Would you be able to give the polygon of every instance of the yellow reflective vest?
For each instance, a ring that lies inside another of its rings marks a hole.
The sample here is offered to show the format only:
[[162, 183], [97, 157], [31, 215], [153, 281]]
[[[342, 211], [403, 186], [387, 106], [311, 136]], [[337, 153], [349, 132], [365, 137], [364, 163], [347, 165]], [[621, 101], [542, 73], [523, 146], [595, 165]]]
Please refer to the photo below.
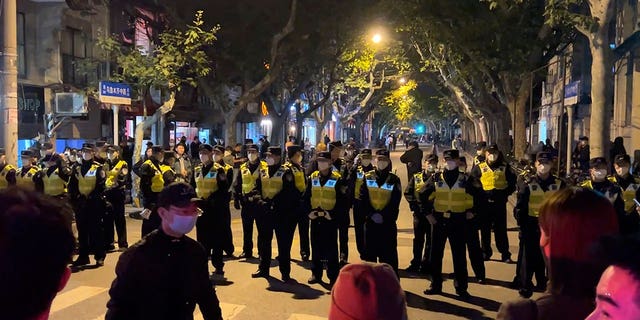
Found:
[[66, 181], [59, 176], [59, 169], [56, 169], [48, 176], [45, 171], [43, 171], [42, 178], [44, 190], [44, 193], [51, 196], [58, 196], [66, 192], [66, 185], [67, 181]]
[[478, 165], [482, 174], [480, 178], [482, 184], [483, 190], [488, 191], [496, 189], [503, 190], [507, 188], [508, 184], [506, 178], [506, 168], [503, 166], [501, 166], [495, 170], [491, 169], [491, 167], [485, 162], [478, 164]]
[[440, 180], [435, 183], [435, 191], [430, 195], [429, 199], [434, 201], [434, 210], [437, 212], [463, 213], [473, 208], [473, 197], [467, 193], [464, 184], [467, 180], [466, 174], [460, 173], [454, 185], [450, 188], [444, 180], [443, 174], [440, 172]]
[[268, 169], [264, 171], [261, 176], [261, 181], [262, 187], [261, 185], [262, 197], [265, 199], [273, 199], [278, 194], [282, 191], [283, 185], [283, 177], [285, 172], [285, 168], [281, 166], [274, 174], [272, 177], [269, 177]]
[[205, 199], [209, 198], [210, 195], [218, 191], [218, 184], [217, 182], [218, 170], [221, 166], [216, 163], [214, 163], [210, 169], [206, 174], [203, 171], [204, 166], [201, 164], [194, 168], [194, 178], [196, 185], [196, 193], [198, 198]]
[[561, 180], [556, 178], [554, 184], [549, 185], [546, 193], [539, 184], [535, 180], [528, 184], [529, 194], [530, 192], [528, 207], [528, 215], [532, 217], [539, 217], [539, 211], [541, 206], [543, 202], [553, 194], [559, 190], [561, 186]]
[[157, 193], [161, 192], [165, 185], [164, 177], [163, 174], [170, 171], [173, 172], [173, 169], [169, 166], [163, 164], [159, 164], [159, 166], [154, 165], [151, 160], [146, 160], [143, 164], [149, 165], [154, 171], [154, 175], [151, 180], [151, 191]]
[[257, 179], [259, 179], [262, 172], [268, 171], [268, 166], [265, 161], [261, 161], [258, 167], [252, 174], [249, 168], [249, 163], [247, 162], [241, 165], [240, 170], [242, 181], [242, 192], [244, 196], [255, 189]]
[[7, 174], [12, 170], [16, 170], [16, 168], [11, 165], [8, 164], [7, 163], [0, 173], [0, 190], [3, 190], [9, 187], [9, 183], [7, 179]]
[[331, 177], [322, 185], [320, 181], [320, 171], [316, 171], [311, 174], [311, 205], [312, 209], [320, 208], [329, 211], [335, 208], [337, 194], [336, 185], [341, 176], [338, 172], [334, 171], [331, 172]]
[[362, 166], [358, 166], [357, 169], [356, 174], [354, 195], [355, 199], [356, 199], [360, 200], [360, 196], [361, 188], [364, 183], [365, 179], [365, 174], [364, 170]]
[[[609, 200], [612, 204], [615, 203], [616, 199], [617, 199], [618, 195], [617, 193], [611, 193], [608, 189], [607, 191], [602, 194], [601, 192], [601, 194]], [[594, 189], [594, 187], [591, 180], [586, 180], [588, 181], [584, 181], [580, 186], [586, 188], [591, 189], [589, 190], [594, 190], [599, 192], [598, 190]]]
[[426, 183], [426, 179], [425, 181], [422, 171], [418, 173], [414, 174], [414, 193], [415, 201], [420, 201], [419, 194], [421, 190], [422, 189], [423, 189]]
[[78, 186], [80, 194], [87, 196], [91, 194], [95, 190], [97, 181], [97, 172], [101, 165], [97, 163], [93, 163], [89, 169], [83, 177], [81, 170], [81, 166], [77, 166], [76, 176], [78, 181]]
[[[40, 171], [40, 168], [36, 166], [31, 166], [29, 169], [23, 167], [17, 170], [16, 175], [16, 185], [27, 190], [34, 191], [35, 189], [35, 183], [33, 179], [36, 174]], [[26, 173], [25, 170], [26, 169]]]
[[[636, 197], [637, 191], [640, 186], [640, 180], [634, 177], [634, 183], [630, 183], [626, 189], [622, 190], [622, 197], [624, 201], [625, 212], [632, 212], [635, 207], [635, 202], [633, 201]], [[609, 177], [610, 181], [619, 185], [615, 176]]]
[[391, 179], [395, 176], [391, 172], [386, 181], [382, 185], [378, 185], [376, 177], [375, 171], [371, 171], [365, 174], [366, 186], [368, 190], [369, 194], [370, 203], [374, 210], [379, 211], [383, 210], [389, 203], [391, 199], [394, 184], [390, 183]]
[[[118, 177], [120, 174], [122, 169], [126, 164], [126, 162], [122, 160], [118, 160], [120, 161], [112, 168], [106, 172], [106, 180], [105, 184], [107, 188], [111, 188], [115, 186], [117, 182]], [[125, 173], [122, 174], [126, 174], [126, 171]]]
[[295, 165], [289, 162], [286, 162], [284, 166], [292, 171], [296, 188], [297, 189], [302, 193], [304, 193], [306, 189], [306, 179], [304, 171], [300, 169]]

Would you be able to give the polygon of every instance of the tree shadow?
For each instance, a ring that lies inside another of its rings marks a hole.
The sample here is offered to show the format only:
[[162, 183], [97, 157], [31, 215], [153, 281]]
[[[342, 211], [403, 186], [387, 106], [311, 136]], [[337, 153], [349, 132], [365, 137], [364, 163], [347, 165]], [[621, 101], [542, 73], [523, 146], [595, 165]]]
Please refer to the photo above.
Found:
[[454, 315], [469, 319], [489, 320], [493, 318], [484, 315], [482, 311], [452, 304], [447, 302], [437, 300], [429, 299], [425, 297], [417, 295], [411, 292], [405, 291], [405, 295], [407, 300], [407, 305], [410, 307], [424, 310], [439, 313]]
[[292, 279], [287, 282], [280, 281], [273, 277], [269, 277], [267, 280], [269, 284], [267, 289], [268, 291], [289, 293], [293, 294], [291, 298], [298, 300], [310, 300], [317, 299], [327, 294], [326, 292], [312, 288], [305, 284], [300, 283], [296, 280]]

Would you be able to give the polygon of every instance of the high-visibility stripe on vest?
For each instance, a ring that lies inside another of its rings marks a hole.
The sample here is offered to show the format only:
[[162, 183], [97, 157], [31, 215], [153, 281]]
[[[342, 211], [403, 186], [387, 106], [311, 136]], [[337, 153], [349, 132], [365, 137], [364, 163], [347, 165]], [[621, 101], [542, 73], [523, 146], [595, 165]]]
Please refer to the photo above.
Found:
[[296, 187], [301, 193], [305, 191], [306, 189], [306, 180], [304, 171], [300, 170], [297, 166], [294, 165], [289, 162], [286, 162], [284, 166], [292, 171], [294, 179], [294, 183]]
[[416, 201], [419, 201], [419, 194], [421, 189], [425, 186], [426, 182], [425, 180], [422, 172], [414, 174], [414, 196]]
[[311, 174], [311, 205], [312, 209], [320, 208], [328, 211], [334, 209], [336, 202], [337, 192], [336, 190], [337, 180], [341, 178], [341, 175], [335, 171], [331, 171], [331, 177], [322, 185], [320, 181], [320, 171], [316, 171]]
[[369, 194], [370, 203], [373, 208], [378, 211], [382, 210], [389, 204], [394, 186], [394, 185], [389, 183], [390, 179], [392, 178], [392, 174], [390, 172], [386, 181], [382, 185], [378, 185], [376, 178], [375, 171], [371, 171], [365, 175], [366, 184]]
[[503, 166], [501, 166], [495, 170], [491, 169], [491, 167], [485, 162], [481, 162], [483, 163], [478, 164], [482, 174], [480, 179], [482, 184], [483, 190], [488, 191], [496, 189], [501, 190], [506, 189], [508, 185], [506, 178], [506, 168]]
[[107, 188], [110, 188], [116, 185], [117, 179], [120, 174], [121, 171], [123, 166], [126, 165], [126, 161], [120, 160], [119, 161], [112, 169], [107, 171], [106, 174], [106, 180], [105, 184]]
[[24, 167], [17, 170], [16, 175], [16, 185], [22, 188], [33, 191], [35, 190], [35, 183], [33, 179], [36, 174], [40, 171], [40, 168], [35, 166], [31, 166], [23, 176]]
[[435, 183], [435, 191], [430, 195], [429, 199], [434, 201], [434, 208], [436, 212], [443, 212], [462, 213], [472, 208], [473, 208], [473, 197], [467, 193], [465, 188], [463, 185], [466, 180], [466, 175], [461, 173], [460, 172], [458, 178], [452, 187], [450, 188], [444, 180], [442, 173], [441, 174], [441, 179]]
[[[632, 212], [636, 206], [634, 201], [638, 188], [640, 188], [640, 181], [634, 177], [634, 183], [630, 183], [628, 187], [622, 191], [622, 197], [624, 201], [625, 212]], [[610, 181], [619, 185], [616, 177], [614, 176], [609, 178]]]
[[362, 166], [358, 166], [357, 168], [355, 184], [354, 197], [359, 200], [360, 196], [361, 188], [365, 180], [365, 174], [364, 170]]
[[59, 169], [55, 169], [49, 176], [44, 171], [42, 177], [44, 193], [51, 196], [57, 196], [65, 193], [66, 191], [65, 189], [66, 181], [62, 179], [59, 175]]
[[262, 197], [266, 199], [273, 199], [278, 194], [282, 191], [283, 185], [283, 177], [286, 170], [281, 166], [274, 174], [271, 178], [269, 175], [268, 170], [263, 171], [261, 178], [261, 185]]
[[221, 166], [214, 164], [206, 175], [203, 171], [203, 165], [198, 165], [194, 170], [194, 177], [196, 184], [196, 193], [198, 197], [202, 199], [206, 199], [212, 194], [218, 191], [218, 184], [217, 182], [218, 170]]
[[159, 164], [159, 169], [156, 165], [155, 166], [151, 160], [148, 160], [143, 163], [150, 166], [154, 171], [154, 175], [151, 180], [151, 191], [157, 193], [161, 192], [165, 185], [164, 177], [163, 174], [170, 171], [173, 172], [173, 169], [169, 166], [163, 164]]
[[7, 179], [7, 174], [12, 170], [16, 170], [16, 168], [11, 165], [7, 164], [0, 172], [0, 190], [3, 190], [9, 187], [9, 182]]
[[543, 202], [560, 189], [561, 185], [561, 181], [557, 178], [553, 184], [549, 185], [548, 190], [544, 191], [540, 185], [535, 181], [528, 184], [529, 192], [530, 193], [528, 207], [528, 215], [532, 217], [539, 217], [539, 211]]
[[256, 182], [260, 177], [261, 172], [268, 171], [268, 164], [264, 161], [260, 161], [258, 168], [252, 174], [249, 168], [249, 163], [247, 162], [241, 165], [240, 170], [241, 175], [242, 179], [242, 191], [243, 195], [247, 194], [253, 190], [256, 186]]
[[94, 162], [84, 176], [82, 175], [81, 170], [81, 166], [78, 166], [76, 175], [78, 182], [79, 191], [82, 195], [87, 196], [91, 194], [95, 190], [97, 181], [96, 173], [97, 174], [98, 167], [102, 166]]

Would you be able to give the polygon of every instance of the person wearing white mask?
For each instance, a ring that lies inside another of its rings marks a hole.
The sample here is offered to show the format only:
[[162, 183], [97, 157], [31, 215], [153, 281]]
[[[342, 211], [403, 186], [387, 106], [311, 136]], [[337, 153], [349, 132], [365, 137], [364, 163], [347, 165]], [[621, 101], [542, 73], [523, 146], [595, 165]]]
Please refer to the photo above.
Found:
[[260, 211], [261, 191], [259, 181], [262, 174], [268, 171], [268, 163], [259, 159], [259, 150], [257, 145], [251, 143], [246, 145], [246, 149], [248, 161], [242, 164], [235, 178], [234, 193], [234, 199], [239, 199], [242, 205], [241, 210], [243, 237], [243, 251], [239, 257], [248, 259], [253, 258], [253, 233], [254, 223], [256, 216]]
[[517, 190], [517, 201], [514, 210], [514, 214], [520, 229], [520, 239], [518, 259], [515, 278], [512, 286], [519, 289], [519, 294], [524, 298], [530, 298], [534, 289], [532, 279], [535, 274], [536, 282], [535, 291], [545, 292], [547, 283], [545, 263], [539, 246], [540, 232], [538, 217], [542, 203], [558, 190], [566, 187], [566, 183], [552, 174], [553, 162], [553, 155], [549, 152], [538, 152], [535, 163], [536, 173], [530, 176], [526, 171], [518, 177]]
[[619, 186], [622, 191], [622, 196], [624, 203], [624, 214], [620, 218], [623, 220], [620, 220], [621, 232], [624, 234], [634, 233], [638, 231], [640, 220], [639, 215], [640, 211], [640, 207], [635, 204], [634, 199], [640, 202], [640, 178], [634, 176], [630, 174], [630, 170], [631, 164], [629, 155], [624, 154], [620, 154], [614, 157], [614, 164], [615, 174], [608, 179]]
[[486, 160], [485, 155], [485, 150], [487, 146], [487, 144], [485, 141], [481, 141], [476, 144], [476, 155], [474, 156], [473, 165], [474, 167], [478, 165]]
[[589, 166], [590, 179], [583, 182], [580, 186], [592, 190], [608, 199], [613, 205], [618, 216], [619, 225], [621, 231], [627, 232], [624, 222], [626, 218], [625, 205], [621, 188], [613, 182], [607, 178], [608, 174], [608, 168], [609, 168], [607, 160], [603, 157], [598, 157], [590, 159]]
[[360, 255], [360, 259], [363, 260], [364, 256], [364, 250], [365, 246], [364, 239], [364, 233], [365, 217], [360, 200], [360, 190], [365, 180], [365, 173], [366, 173], [375, 169], [372, 163], [372, 149], [362, 149], [360, 153], [357, 157], [353, 166], [350, 171], [348, 179], [350, 188], [353, 192], [353, 219], [356, 243], [357, 249]]
[[[231, 187], [233, 183], [234, 172], [233, 167], [233, 161], [228, 161], [227, 157], [227, 153], [230, 147], [225, 148], [221, 145], [217, 145], [213, 147], [213, 160], [217, 167], [222, 168], [228, 180], [228, 187], [227, 187], [229, 199], [228, 204], [231, 200]], [[224, 228], [223, 228], [222, 232], [224, 236], [222, 241], [223, 243], [223, 251], [227, 257], [235, 257], [234, 254], [235, 248], [233, 242], [233, 237], [231, 227], [231, 217], [230, 206], [228, 205], [222, 207], [224, 210], [222, 215]]]
[[422, 209], [422, 206], [429, 206], [430, 202], [422, 203], [420, 200], [420, 193], [424, 192], [426, 183], [437, 171], [438, 157], [436, 154], [429, 154], [426, 159], [426, 166], [425, 170], [414, 174], [410, 179], [407, 187], [404, 192], [405, 199], [409, 202], [409, 207], [413, 214], [413, 226], [414, 230], [413, 247], [413, 258], [410, 263], [410, 266], [404, 270], [410, 272], [420, 272], [426, 274], [429, 272], [429, 266], [431, 247], [431, 228], [424, 212], [430, 210], [427, 208]]
[[125, 197], [126, 188], [129, 183], [129, 168], [127, 162], [121, 159], [120, 154], [121, 150], [120, 146], [110, 145], [107, 148], [107, 159], [105, 166], [107, 178], [105, 184], [106, 188], [105, 195], [107, 200], [112, 206], [112, 214], [106, 216], [104, 220], [105, 228], [105, 238], [108, 251], [115, 250], [114, 239], [114, 224], [118, 239], [118, 247], [121, 252], [128, 247], [125, 214]]
[[502, 154], [495, 143], [486, 149], [485, 154], [486, 161], [480, 163], [471, 170], [470, 175], [481, 181], [483, 191], [473, 199], [479, 202], [476, 206], [476, 213], [481, 223], [481, 244], [485, 261], [489, 260], [493, 253], [491, 245], [491, 229], [494, 233], [496, 246], [501, 255], [501, 261], [507, 263], [513, 263], [509, 247], [509, 240], [507, 236], [507, 217], [506, 206], [509, 196], [516, 190], [517, 177], [512, 168], [505, 162]]
[[397, 229], [397, 221], [402, 193], [400, 178], [392, 172], [392, 166], [388, 150], [382, 149], [376, 152], [376, 169], [365, 174], [365, 182], [361, 188], [360, 194], [364, 213], [366, 217], [365, 228], [365, 253], [364, 260], [370, 262], [388, 263], [398, 275]]
[[194, 228], [200, 211], [194, 202], [200, 200], [190, 185], [180, 182], [175, 182], [164, 188], [157, 198], [158, 213], [162, 221], [160, 227], [152, 232], [121, 255], [115, 269], [116, 276], [109, 291], [110, 299], [107, 304], [106, 320], [122, 319], [191, 319], [197, 303], [204, 319], [222, 319], [220, 304], [214, 288], [210, 283], [207, 265], [207, 254], [200, 244], [186, 235]]

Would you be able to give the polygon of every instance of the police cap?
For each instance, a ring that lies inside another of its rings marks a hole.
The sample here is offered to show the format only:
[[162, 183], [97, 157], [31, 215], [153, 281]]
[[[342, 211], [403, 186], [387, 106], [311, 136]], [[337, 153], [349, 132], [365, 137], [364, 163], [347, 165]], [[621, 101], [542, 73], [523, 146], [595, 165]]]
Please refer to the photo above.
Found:
[[256, 144], [251, 143], [246, 145], [246, 150], [249, 151], [253, 150], [254, 151], [258, 151], [258, 148]]
[[438, 162], [439, 159], [437, 155], [435, 154], [429, 154], [428, 156], [427, 154], [426, 162], [430, 163], [437, 162]]
[[380, 149], [376, 151], [376, 156], [380, 156], [389, 157], [389, 153], [390, 154], [388, 150], [386, 149]]
[[89, 143], [83, 143], [82, 148], [81, 150], [84, 151], [94, 151], [95, 147], [93, 144]]
[[107, 152], [116, 152], [120, 153], [121, 152], [121, 148], [119, 146], [113, 145], [109, 145], [107, 148]]
[[282, 151], [281, 147], [277, 146], [270, 146], [267, 151], [266, 154], [277, 156], [281, 156], [282, 155]]
[[367, 155], [371, 156], [372, 154], [372, 150], [367, 148], [360, 150], [360, 155], [362, 156]]
[[615, 156], [614, 163], [620, 165], [618, 166], [623, 166], [628, 165], [631, 163], [630, 158], [630, 156], [626, 154], [620, 154]]
[[589, 138], [585, 136], [581, 136], [579, 139], [579, 141], [588, 141], [589, 139]]
[[213, 150], [216, 151], [221, 152], [219, 153], [224, 153], [225, 151], [225, 147], [221, 145], [215, 145], [214, 147], [213, 145]]
[[443, 153], [443, 157], [445, 160], [452, 159], [458, 159], [459, 157], [459, 151], [455, 149], [451, 149], [449, 150], [445, 150]]
[[343, 145], [341, 141], [339, 140], [337, 141], [333, 141], [329, 143], [329, 150], [331, 151], [336, 148], [343, 148]]
[[174, 158], [175, 156], [175, 152], [172, 150], [163, 150], [164, 154], [164, 158], [166, 159], [170, 158]]
[[163, 153], [164, 151], [163, 147], [161, 146], [152, 146], [151, 149], [152, 149], [152, 153], [156, 154], [157, 153]]
[[603, 167], [607, 167], [607, 162], [605, 158], [603, 157], [595, 157], [597, 158], [592, 158], [589, 163], [590, 168], [595, 168], [605, 166]]
[[331, 159], [331, 155], [330, 152], [324, 151], [316, 153], [316, 158], [319, 159], [326, 159], [330, 160]]
[[548, 163], [552, 162], [553, 158], [553, 155], [549, 152], [538, 152], [536, 156], [536, 160], [541, 163]]
[[291, 158], [298, 152], [302, 151], [301, 147], [298, 145], [291, 145], [287, 147], [287, 155], [290, 159]]
[[30, 158], [34, 156], [34, 153], [30, 150], [25, 150], [21, 151], [21, 157], [26, 158]]
[[96, 141], [95, 145], [97, 149], [98, 148], [103, 148], [106, 144], [106, 142], [104, 141]]
[[499, 148], [498, 148], [497, 144], [493, 143], [495, 144], [491, 144], [487, 149], [490, 153], [495, 153], [499, 152]]
[[476, 150], [480, 150], [486, 148], [487, 144], [485, 141], [481, 141], [477, 143], [476, 144]]
[[211, 152], [213, 151], [213, 147], [209, 144], [206, 144], [204, 143], [199, 145], [199, 151], [201, 151], [205, 150]]

